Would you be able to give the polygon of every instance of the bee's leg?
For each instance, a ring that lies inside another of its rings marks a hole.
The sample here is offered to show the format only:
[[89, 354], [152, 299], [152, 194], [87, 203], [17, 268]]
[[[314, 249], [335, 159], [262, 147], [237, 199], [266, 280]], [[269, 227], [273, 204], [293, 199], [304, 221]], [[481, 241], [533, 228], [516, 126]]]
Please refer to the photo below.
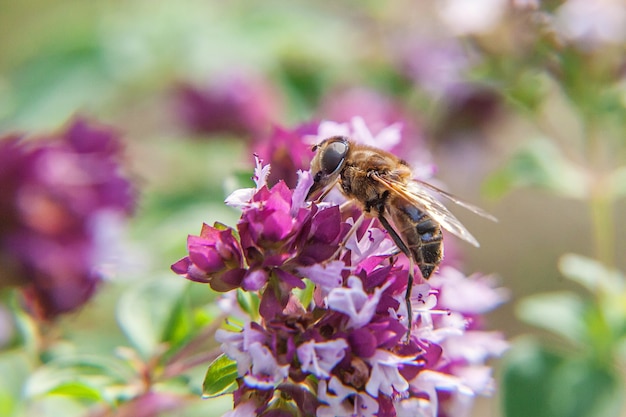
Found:
[[[349, 238], [356, 232], [363, 222], [366, 216], [365, 213], [361, 213], [344, 237], [337, 250], [333, 255], [331, 259], [333, 259], [337, 257], [345, 247]], [[342, 206], [343, 208], [343, 203]]]
[[411, 252], [406, 244], [384, 216], [381, 211], [378, 218], [382, 225], [388, 232], [397, 246], [409, 259], [410, 264], [408, 276], [407, 287], [405, 295], [405, 299], [407, 310], [408, 329], [406, 339], [406, 343], [408, 343], [410, 339], [412, 326], [412, 315], [411, 296], [414, 279], [414, 260]]
[[407, 284], [407, 288], [405, 294], [405, 300], [407, 311], [408, 325], [408, 329], [405, 342], [408, 344], [410, 340], [412, 327], [412, 314], [413, 316], [411, 301], [412, 290], [414, 279], [414, 272], [415, 266], [413, 257], [409, 255], [409, 263], [410, 261], [409, 270]]
[[354, 206], [355, 203], [351, 200], [346, 200], [348, 201], [343, 202], [339, 207], [340, 212], [345, 212], [350, 206]]

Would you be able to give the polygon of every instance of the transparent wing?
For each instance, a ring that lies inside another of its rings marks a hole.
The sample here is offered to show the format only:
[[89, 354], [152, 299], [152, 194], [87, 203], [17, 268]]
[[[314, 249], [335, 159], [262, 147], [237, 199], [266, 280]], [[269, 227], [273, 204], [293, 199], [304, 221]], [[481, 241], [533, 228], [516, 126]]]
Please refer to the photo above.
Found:
[[461, 200], [455, 196], [428, 183], [416, 179], [412, 180], [420, 186], [430, 190], [435, 193], [444, 197], [450, 200], [456, 204], [482, 217], [492, 221], [497, 222], [497, 218], [492, 215], [479, 207]]
[[473, 212], [489, 219], [495, 220], [495, 217], [472, 205], [464, 202], [453, 196], [429, 184], [419, 181], [412, 181], [406, 184], [399, 182], [375, 174], [371, 177], [382, 184], [391, 192], [401, 196], [406, 200], [411, 202], [424, 211], [446, 230], [473, 245], [479, 248], [479, 243], [474, 237], [447, 208], [426, 190], [430, 190], [445, 197], [467, 209]]

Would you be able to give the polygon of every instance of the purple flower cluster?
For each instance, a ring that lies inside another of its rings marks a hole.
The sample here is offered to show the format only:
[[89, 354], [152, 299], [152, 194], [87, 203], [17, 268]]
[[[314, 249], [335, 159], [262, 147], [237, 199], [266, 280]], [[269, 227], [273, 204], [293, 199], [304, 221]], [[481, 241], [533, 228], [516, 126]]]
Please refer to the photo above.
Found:
[[2, 272], [0, 286], [18, 285], [22, 288], [27, 308], [39, 318], [50, 319], [79, 307], [92, 296], [102, 277], [96, 272], [98, 228], [104, 220], [128, 215], [133, 209], [135, 198], [131, 185], [121, 173], [119, 162], [121, 150], [121, 144], [116, 133], [105, 127], [95, 126], [77, 117], [63, 132], [39, 138], [26, 138], [19, 135], [11, 135], [0, 138], [0, 265]]
[[216, 335], [223, 352], [237, 364], [238, 388], [233, 392], [235, 408], [227, 416], [434, 416], [453, 411], [460, 404], [467, 404], [475, 395], [488, 392], [492, 380], [484, 359], [502, 353], [506, 346], [501, 335], [476, 330], [478, 316], [503, 301], [504, 296], [483, 278], [461, 279], [462, 292], [454, 290], [461, 273], [447, 268], [429, 284], [415, 285], [412, 293], [414, 316], [412, 335], [407, 342], [407, 314], [404, 300], [408, 271], [392, 240], [376, 221], [364, 222], [355, 233], [348, 233], [356, 218], [341, 212], [338, 205], [304, 201], [312, 181], [310, 173], [299, 171], [297, 186], [291, 190], [282, 181], [270, 188], [266, 183], [270, 168], [257, 161], [255, 176], [256, 187], [237, 191], [227, 199], [227, 204], [240, 208], [242, 214], [236, 230], [220, 225], [204, 226], [200, 236], [190, 236], [188, 240], [189, 255], [172, 265], [173, 271], [191, 280], [208, 284], [216, 291], [243, 290], [259, 298], [259, 317], [247, 317], [239, 331], [219, 330]]
[[174, 94], [177, 113], [182, 125], [189, 130], [195, 133], [212, 135], [217, 134], [229, 134], [248, 138], [266, 134], [271, 125], [282, 111], [282, 99], [274, 87], [259, 77], [241, 74], [231, 74], [219, 77], [207, 86], [200, 86], [187, 83], [183, 83], [178, 86]]

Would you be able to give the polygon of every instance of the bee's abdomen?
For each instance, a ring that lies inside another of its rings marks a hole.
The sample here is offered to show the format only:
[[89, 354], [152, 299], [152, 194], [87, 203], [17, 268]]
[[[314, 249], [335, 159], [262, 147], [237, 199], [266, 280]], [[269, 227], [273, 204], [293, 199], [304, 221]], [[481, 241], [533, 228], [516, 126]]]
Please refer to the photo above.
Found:
[[419, 267], [423, 277], [427, 280], [439, 265], [443, 258], [443, 238], [441, 227], [427, 214], [416, 207], [407, 203], [395, 205], [397, 209], [392, 217], [397, 228], [408, 249]]

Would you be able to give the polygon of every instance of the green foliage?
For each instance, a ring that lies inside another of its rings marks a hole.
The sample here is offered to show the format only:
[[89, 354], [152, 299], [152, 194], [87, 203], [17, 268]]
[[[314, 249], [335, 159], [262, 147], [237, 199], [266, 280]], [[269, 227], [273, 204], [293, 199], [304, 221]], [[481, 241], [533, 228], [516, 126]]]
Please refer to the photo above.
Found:
[[258, 319], [259, 315], [259, 311], [260, 301], [258, 295], [252, 292], [247, 292], [237, 288], [237, 301], [240, 308], [248, 315], [252, 318]]
[[237, 384], [236, 380], [238, 375], [236, 362], [222, 354], [210, 364], [206, 373], [203, 384], [203, 396], [208, 398], [222, 395], [233, 392], [237, 388]]
[[505, 365], [502, 384], [504, 389], [503, 405], [506, 417], [604, 417], [619, 416], [619, 411], [623, 403], [622, 394], [624, 387], [616, 372], [586, 358], [552, 350], [531, 340], [519, 341], [508, 356]]
[[597, 261], [577, 255], [569, 254], [560, 258], [559, 267], [565, 278], [577, 283], [590, 292], [591, 298], [568, 292], [540, 294], [526, 298], [518, 306], [518, 316], [528, 323], [549, 331], [562, 338], [566, 347], [561, 350], [551, 349], [532, 340], [518, 343], [506, 362], [503, 381], [504, 395], [504, 407], [507, 417], [537, 416], [566, 417], [618, 416], [623, 405], [624, 382], [615, 364], [625, 359], [621, 346], [626, 342], [626, 310], [624, 284], [624, 276], [617, 271], [607, 268]]
[[[621, 394], [626, 376], [623, 371], [626, 339], [626, 277], [615, 268], [616, 237], [623, 237], [616, 225], [614, 204], [625, 196], [626, 143], [624, 139], [626, 132], [623, 76], [617, 75], [623, 67], [623, 44], [585, 45], [567, 37], [555, 38], [555, 28], [545, 21], [536, 25], [528, 51], [527, 64], [506, 54], [492, 54], [482, 67], [489, 76], [498, 80], [509, 102], [521, 110], [534, 132], [516, 147], [502, 167], [490, 175], [484, 186], [485, 193], [493, 197], [502, 197], [517, 188], [526, 187], [566, 199], [575, 199], [588, 204], [592, 234], [575, 237], [592, 245], [594, 258], [565, 253], [559, 260], [558, 267], [567, 284], [574, 283], [578, 291], [565, 290], [528, 296], [517, 303], [516, 312], [520, 320], [549, 333], [542, 344], [538, 336], [518, 341], [505, 361], [503, 375], [503, 409], [506, 417], [546, 416], [557, 417], [618, 416], [624, 405]], [[555, 16], [575, 2], [564, 2], [557, 6], [541, 5], [547, 16]]]
[[144, 358], [148, 358], [156, 353], [160, 345], [170, 337], [180, 337], [180, 330], [176, 325], [188, 321], [181, 316], [180, 298], [187, 285], [186, 281], [167, 278], [156, 279], [141, 282], [123, 294], [118, 304], [116, 316], [120, 327], [132, 345]]
[[517, 314], [520, 319], [532, 325], [543, 328], [560, 336], [575, 344], [584, 343], [583, 338], [585, 331], [583, 323], [579, 322], [585, 308], [583, 300], [578, 295], [567, 292], [561, 292], [559, 293], [549, 293], [539, 294], [528, 297], [520, 302], [517, 306]]
[[563, 197], [582, 199], [589, 195], [590, 181], [583, 169], [570, 161], [565, 157], [560, 149], [547, 139], [537, 139], [524, 143], [503, 168], [493, 173], [485, 183], [484, 189], [487, 194], [495, 198], [501, 197], [510, 190], [519, 187], [532, 187], [548, 191]]
[[23, 406], [24, 396], [23, 387], [32, 369], [32, 367], [28, 360], [28, 356], [24, 351], [13, 350], [15, 351], [6, 352], [0, 355], [0, 390], [0, 415], [5, 416], [12, 416], [18, 413]]
[[313, 301], [314, 292], [315, 288], [315, 284], [310, 280], [306, 280], [304, 285], [306, 285], [304, 289], [294, 289], [294, 293], [298, 298], [302, 304], [302, 305], [307, 306]]
[[24, 395], [28, 398], [34, 398], [49, 395], [64, 395], [90, 402], [103, 401], [114, 403], [124, 398], [131, 396], [131, 392], [125, 393], [123, 389], [116, 390], [112, 387], [121, 387], [134, 376], [132, 369], [119, 360], [101, 356], [79, 355], [81, 356], [62, 357], [54, 359], [37, 369], [29, 378], [25, 388]]

